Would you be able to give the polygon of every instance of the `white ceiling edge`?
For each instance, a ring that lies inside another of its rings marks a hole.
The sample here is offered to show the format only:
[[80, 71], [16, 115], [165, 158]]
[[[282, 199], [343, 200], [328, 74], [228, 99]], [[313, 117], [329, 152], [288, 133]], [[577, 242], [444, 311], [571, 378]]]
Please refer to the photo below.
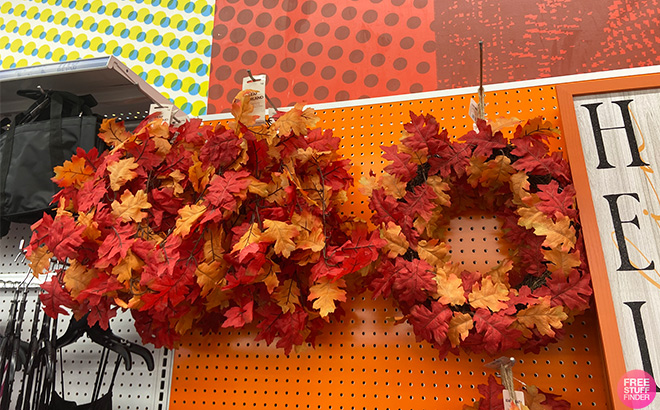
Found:
[[[660, 73], [660, 65], [640, 67], [598, 72], [579, 74], [503, 83], [484, 85], [484, 91], [490, 92], [522, 88], [537, 87], [560, 84], [640, 75]], [[477, 94], [478, 86], [466, 87], [397, 95], [324, 103], [317, 103], [306, 105], [316, 110], [324, 110], [371, 105], [397, 103], [423, 99], [439, 98], [470, 94]], [[222, 113], [199, 116], [202, 121], [213, 121], [232, 119], [231, 113]], [[281, 111], [289, 111], [292, 107], [280, 108]]]

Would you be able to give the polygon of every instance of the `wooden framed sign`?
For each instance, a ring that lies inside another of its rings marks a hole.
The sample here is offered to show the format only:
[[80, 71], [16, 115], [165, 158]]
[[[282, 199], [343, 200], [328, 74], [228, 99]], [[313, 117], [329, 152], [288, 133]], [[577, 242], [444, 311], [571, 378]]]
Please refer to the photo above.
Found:
[[[574, 180], [602, 336], [613, 408], [618, 409], [629, 409], [631, 403], [623, 404], [621, 384], [630, 371], [644, 371], [660, 382], [660, 297], [660, 75], [650, 75], [558, 85], [557, 89], [568, 154]], [[654, 401], [650, 408], [660, 408], [660, 398]], [[652, 386], [653, 397], [660, 388]], [[636, 392], [630, 387], [625, 392]]]

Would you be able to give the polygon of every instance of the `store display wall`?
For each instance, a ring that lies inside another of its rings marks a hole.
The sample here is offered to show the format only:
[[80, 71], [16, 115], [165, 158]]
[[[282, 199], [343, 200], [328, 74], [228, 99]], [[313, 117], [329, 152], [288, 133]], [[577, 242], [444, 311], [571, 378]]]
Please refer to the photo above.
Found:
[[[254, 332], [249, 329], [223, 331], [217, 335], [188, 334], [175, 354], [170, 405], [172, 409], [190, 408], [293, 408], [332, 409], [411, 409], [434, 408], [461, 409], [480, 397], [477, 385], [486, 383], [488, 374], [495, 372], [484, 365], [495, 358], [486, 355], [466, 354], [439, 359], [437, 351], [427, 344], [417, 342], [410, 326], [403, 324], [395, 325], [392, 320], [398, 314], [387, 301], [373, 301], [368, 293], [347, 301], [346, 316], [340, 323], [331, 323], [315, 349], [309, 347], [287, 356], [279, 349], [254, 340]], [[380, 146], [396, 143], [401, 136], [402, 124], [409, 121], [409, 112], [432, 114], [455, 138], [465, 134], [473, 125], [468, 113], [469, 101], [475, 94], [458, 94], [451, 96], [398, 100], [380, 103], [348, 104], [341, 108], [317, 109], [321, 128], [333, 128], [334, 135], [342, 137], [341, 151], [353, 162], [352, 172], [357, 181], [371, 170], [378, 172], [385, 166], [380, 156]], [[566, 336], [561, 342], [541, 349], [539, 354], [510, 351], [506, 354], [515, 357], [514, 378], [560, 396], [572, 404], [573, 408], [607, 408], [609, 399], [596, 316], [593, 310], [566, 328]], [[507, 252], [506, 246], [499, 241], [499, 222], [490, 215], [473, 214], [452, 221], [450, 243], [454, 258], [477, 269], [497, 265], [500, 252]], [[488, 118], [514, 117], [524, 120], [541, 115], [559, 125], [561, 121], [554, 86], [537, 86], [486, 93]], [[343, 210], [368, 220], [370, 213], [366, 197], [353, 189]], [[565, 146], [562, 138], [550, 142], [553, 149], [563, 151]]]
[[214, 3], [210, 0], [146, 0], [107, 2], [99, 0], [21, 0], [17, 1], [0, 1], [0, 68], [7, 69], [45, 63], [65, 61], [109, 55], [115, 56], [189, 115], [204, 115], [206, 111]]
[[216, 3], [209, 95], [209, 114], [226, 111], [248, 68], [255, 74], [268, 74], [268, 93], [281, 106], [300, 101], [313, 102], [340, 101], [477, 85], [479, 81], [479, 40], [484, 41], [484, 83], [491, 84], [660, 64], [660, 37], [657, 32], [660, 4], [657, 0], [627, 2], [619, 0], [564, 0], [530, 1], [508, 0], [378, 0], [351, 2], [335, 2], [328, 0], [221, 0]]

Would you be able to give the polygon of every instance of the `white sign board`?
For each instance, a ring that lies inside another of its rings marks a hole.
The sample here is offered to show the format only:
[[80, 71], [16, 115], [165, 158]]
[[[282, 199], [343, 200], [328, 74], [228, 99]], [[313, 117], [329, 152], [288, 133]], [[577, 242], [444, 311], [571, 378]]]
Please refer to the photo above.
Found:
[[[660, 376], [660, 301], [660, 87], [645, 88], [638, 85], [631, 89], [614, 90], [611, 80], [605, 92], [594, 92], [599, 85], [590, 84], [580, 93], [566, 86], [559, 90], [563, 121], [566, 130], [570, 161], [578, 195], [578, 206], [581, 211], [588, 257], [593, 279], [605, 354], [610, 372], [610, 388], [615, 390], [622, 371], [644, 370], [658, 380]], [[613, 371], [611, 365], [617, 361], [622, 364]], [[564, 114], [567, 108], [573, 109], [569, 116]]]

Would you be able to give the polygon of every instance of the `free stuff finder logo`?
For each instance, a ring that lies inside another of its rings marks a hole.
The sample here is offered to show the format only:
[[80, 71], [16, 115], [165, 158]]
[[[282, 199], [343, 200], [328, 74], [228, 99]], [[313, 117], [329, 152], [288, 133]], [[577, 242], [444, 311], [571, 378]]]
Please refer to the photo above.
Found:
[[656, 396], [656, 385], [652, 376], [647, 372], [640, 370], [633, 370], [626, 373], [618, 382], [617, 391], [619, 399], [627, 406], [633, 409], [638, 409], [646, 407], [652, 403]]

